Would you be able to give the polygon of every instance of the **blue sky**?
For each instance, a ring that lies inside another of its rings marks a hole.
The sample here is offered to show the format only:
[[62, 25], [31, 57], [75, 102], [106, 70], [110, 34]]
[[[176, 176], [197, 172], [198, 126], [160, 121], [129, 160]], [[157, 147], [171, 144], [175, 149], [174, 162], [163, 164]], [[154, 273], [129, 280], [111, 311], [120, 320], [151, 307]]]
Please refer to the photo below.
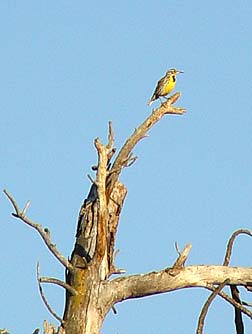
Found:
[[[120, 250], [116, 265], [126, 269], [128, 274], [157, 270], [172, 264], [176, 257], [174, 242], [178, 242], [181, 248], [190, 241], [194, 245], [187, 264], [220, 264], [223, 259], [227, 240], [234, 230], [242, 227], [251, 229], [252, 169], [252, 103], [251, 99], [252, 79], [251, 70], [252, 60], [252, 6], [251, 1], [136, 1], [119, 2], [47, 1], [4, 1], [0, 2], [1, 54], [1, 83], [0, 98], [1, 118], [0, 171], [1, 189], [6, 188], [13, 193], [21, 206], [30, 198], [29, 216], [50, 229], [54, 241], [66, 257], [71, 253], [79, 208], [89, 189], [90, 183], [86, 176], [92, 173], [90, 167], [97, 162], [93, 141], [96, 136], [106, 141], [108, 120], [113, 121], [117, 149], [151, 111], [147, 104], [158, 79], [172, 66], [185, 71], [178, 79], [177, 89], [183, 93], [176, 105], [187, 108], [186, 116], [167, 116], [150, 131], [149, 137], [139, 143], [134, 152], [139, 158], [133, 166], [123, 171], [121, 179], [129, 189], [122, 215], [118, 235], [117, 246]], [[2, 194], [0, 199], [1, 217], [0, 328], [6, 327], [13, 333], [30, 333], [46, 319], [55, 322], [47, 312], [38, 293], [35, 270], [36, 260], [40, 260], [41, 274], [63, 278], [63, 268], [51, 257], [36, 232], [10, 216], [11, 206]], [[126, 302], [117, 306], [118, 315], [109, 314], [103, 327], [103, 333], [189, 333], [195, 332], [198, 315], [208, 293], [197, 288]], [[233, 309], [217, 298], [206, 321], [206, 332], [233, 332]], [[251, 267], [251, 241], [244, 235], [237, 240], [231, 264]], [[64, 300], [63, 291], [56, 287], [45, 287], [48, 298], [58, 312], [62, 312]], [[244, 295], [247, 300], [252, 297]]]

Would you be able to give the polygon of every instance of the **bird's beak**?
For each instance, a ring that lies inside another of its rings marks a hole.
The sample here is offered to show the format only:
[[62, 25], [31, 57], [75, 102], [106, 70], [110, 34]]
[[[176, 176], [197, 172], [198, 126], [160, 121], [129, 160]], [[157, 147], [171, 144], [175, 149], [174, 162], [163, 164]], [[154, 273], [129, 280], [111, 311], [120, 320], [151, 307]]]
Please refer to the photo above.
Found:
[[176, 70], [176, 73], [184, 73], [184, 71]]

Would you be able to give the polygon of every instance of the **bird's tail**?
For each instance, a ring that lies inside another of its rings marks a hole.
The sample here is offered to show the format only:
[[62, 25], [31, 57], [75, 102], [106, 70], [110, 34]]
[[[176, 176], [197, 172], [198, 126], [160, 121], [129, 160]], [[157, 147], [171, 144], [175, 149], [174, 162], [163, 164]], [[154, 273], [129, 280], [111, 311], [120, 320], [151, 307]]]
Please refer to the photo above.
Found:
[[157, 95], [153, 94], [150, 100], [147, 104], [149, 106], [151, 106], [154, 101], [156, 100], [156, 96]]

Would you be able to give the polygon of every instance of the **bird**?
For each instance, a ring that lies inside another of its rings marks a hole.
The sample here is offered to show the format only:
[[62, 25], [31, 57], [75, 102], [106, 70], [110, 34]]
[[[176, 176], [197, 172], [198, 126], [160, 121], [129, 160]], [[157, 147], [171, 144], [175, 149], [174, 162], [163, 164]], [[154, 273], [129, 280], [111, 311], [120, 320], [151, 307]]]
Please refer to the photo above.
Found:
[[176, 82], [176, 75], [180, 73], [185, 73], [182, 71], [178, 70], [174, 68], [170, 68], [166, 73], [158, 82], [153, 94], [151, 98], [148, 103], [149, 106], [157, 99], [161, 97], [165, 97], [167, 95], [174, 89]]

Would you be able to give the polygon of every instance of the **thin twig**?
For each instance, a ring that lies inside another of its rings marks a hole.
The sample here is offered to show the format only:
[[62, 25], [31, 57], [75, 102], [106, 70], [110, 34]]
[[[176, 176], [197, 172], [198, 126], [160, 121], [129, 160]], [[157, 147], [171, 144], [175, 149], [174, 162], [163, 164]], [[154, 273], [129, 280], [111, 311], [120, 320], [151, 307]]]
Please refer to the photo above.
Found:
[[26, 224], [34, 228], [40, 235], [48, 248], [52, 253], [68, 270], [73, 271], [74, 267], [73, 266], [58, 250], [51, 240], [49, 231], [48, 229], [44, 229], [40, 224], [36, 223], [30, 219], [26, 216], [26, 211], [29, 205], [26, 204], [24, 210], [20, 210], [17, 203], [12, 195], [5, 189], [3, 191], [8, 198], [12, 204], [15, 210], [15, 213], [11, 214], [15, 217], [21, 220]]
[[[236, 334], [244, 334], [244, 326], [242, 317], [242, 313], [240, 309], [236, 307], [235, 308], [235, 320]], [[241, 305], [242, 303], [240, 299], [239, 292], [239, 291], [236, 285], [231, 285], [230, 287], [233, 300], [234, 300]]]
[[205, 319], [209, 308], [215, 297], [218, 295], [225, 285], [229, 283], [229, 279], [226, 279], [225, 281], [216, 288], [215, 289], [210, 295], [206, 301], [203, 307], [199, 317], [197, 329], [196, 333], [198, 334], [202, 334]]
[[117, 314], [117, 310], [116, 310], [115, 306], [113, 306], [111, 307], [114, 314], [116, 315]]
[[181, 256], [181, 253], [177, 240], [175, 243], [175, 248], [179, 256], [180, 254]]
[[[239, 303], [237, 302], [231, 297], [222, 291], [220, 291], [219, 294], [220, 298], [221, 297], [231, 304], [231, 305], [240, 309], [242, 313], [243, 313], [249, 317], [251, 320], [252, 318], [252, 312], [251, 312], [246, 308]], [[208, 284], [207, 283], [206, 288], [211, 291], [215, 291], [216, 288], [212, 284]]]
[[51, 312], [52, 316], [56, 318], [60, 323], [62, 323], [64, 322], [62, 318], [59, 316], [57, 314], [52, 308], [49, 304], [43, 292], [42, 286], [40, 282], [40, 281], [39, 264], [38, 262], [37, 267], [37, 280], [39, 288], [39, 291], [42, 299], [45, 305], [49, 312], [50, 314]]
[[4, 193], [11, 202], [13, 206], [16, 213], [20, 212], [19, 211], [18, 205], [17, 204], [15, 200], [11, 194], [5, 189], [3, 191]]
[[119, 274], [117, 275], [125, 274], [126, 272], [126, 270], [121, 268], [118, 268], [114, 266], [112, 266], [112, 268], [110, 272], [109, 271], [109, 276]]
[[96, 183], [94, 179], [88, 174], [87, 176], [91, 183], [96, 185]]
[[240, 229], [236, 231], [235, 231], [230, 238], [228, 243], [224, 260], [223, 265], [224, 266], [228, 266], [229, 264], [232, 251], [233, 245], [234, 242], [236, 237], [241, 234], [245, 234], [251, 236], [252, 236], [252, 232], [250, 230], [244, 229]]
[[132, 157], [130, 157], [125, 165], [125, 167], [131, 167], [135, 162], [138, 158], [137, 156], [133, 156], [132, 154]]
[[39, 278], [39, 279], [41, 283], [48, 283], [57, 285], [62, 287], [70, 292], [70, 294], [75, 295], [79, 294], [78, 293], [75, 289], [68, 284], [58, 279], [50, 277], [45, 277], [43, 276]]
[[[237, 306], [242, 304], [239, 296], [239, 292], [238, 288], [234, 285], [231, 285], [230, 287], [233, 300], [238, 304], [234, 306], [235, 316], [235, 321], [236, 333], [239, 334], [244, 334], [244, 327], [242, 317], [242, 312], [241, 308]], [[252, 236], [252, 232], [246, 229], [239, 229], [233, 233], [228, 242], [228, 243], [224, 260], [223, 265], [224, 266], [228, 266], [230, 261], [231, 256], [234, 242], [237, 236], [241, 234], [245, 234], [251, 236]]]
[[26, 213], [29, 207], [30, 207], [30, 202], [31, 204], [30, 200], [28, 200], [23, 210], [22, 209], [22, 214], [23, 216], [27, 214]]

